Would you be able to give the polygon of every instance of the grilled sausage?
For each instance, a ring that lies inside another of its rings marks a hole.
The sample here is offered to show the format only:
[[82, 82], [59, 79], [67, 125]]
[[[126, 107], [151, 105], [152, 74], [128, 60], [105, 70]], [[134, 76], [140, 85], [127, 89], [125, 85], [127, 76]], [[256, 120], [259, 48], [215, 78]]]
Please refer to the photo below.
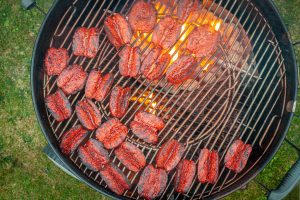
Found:
[[133, 31], [150, 32], [152, 31], [156, 23], [157, 15], [156, 8], [155, 10], [154, 6], [149, 3], [144, 2], [146, 1], [140, 0], [133, 5], [129, 13], [128, 17], [129, 23]]
[[85, 84], [87, 77], [87, 73], [83, 70], [82, 66], [74, 64], [63, 70], [61, 74], [58, 76], [57, 81], [57, 86], [62, 89], [65, 94], [67, 95], [74, 94], [79, 91], [82, 90]]
[[138, 137], [148, 143], [152, 144], [156, 144], [158, 142], [158, 138], [157, 131], [156, 129], [139, 122], [135, 121], [133, 121], [130, 123], [130, 127], [133, 133]]
[[177, 141], [173, 139], [172, 139], [165, 143], [164, 143], [158, 152], [156, 156], [156, 164], [158, 168], [162, 168], [166, 170], [167, 171], [169, 171], [176, 167], [176, 166], [180, 160], [184, 152], [184, 146], [180, 143]]
[[162, 19], [161, 19], [154, 29], [152, 38], [152, 42], [156, 44], [161, 46], [162, 48], [167, 49], [171, 47], [176, 43], [180, 36], [181, 29], [181, 25], [174, 19], [170, 17], [166, 17]]
[[197, 10], [200, 10], [200, 4], [198, 0], [181, 0], [178, 2], [177, 13], [178, 19], [183, 23], [187, 20], [191, 13]]
[[93, 99], [94, 99], [97, 101], [102, 101], [106, 96], [111, 88], [113, 84], [114, 79], [114, 75], [111, 73], [106, 74], [103, 78], [102, 75], [100, 71], [98, 70], [92, 70], [89, 75], [86, 83], [85, 92], [86, 98]]
[[79, 157], [83, 163], [86, 167], [93, 171], [98, 171], [102, 170], [105, 165], [109, 163], [109, 156], [107, 150], [104, 149], [102, 144], [98, 141], [94, 139], [89, 139], [86, 143], [85, 145], [79, 147], [78, 152]]
[[201, 58], [210, 55], [217, 49], [217, 45], [219, 44], [221, 36], [219, 32], [214, 30], [211, 26], [207, 25], [203, 25], [194, 29], [188, 37], [186, 44], [186, 49], [188, 50], [198, 58]]
[[69, 155], [78, 147], [85, 137], [87, 137], [88, 133], [81, 125], [78, 125], [70, 129], [62, 135], [60, 146], [61, 151], [66, 155]]
[[115, 117], [120, 118], [125, 114], [129, 105], [129, 100], [131, 93], [130, 89], [129, 87], [125, 88], [123, 88], [119, 86], [117, 86], [112, 90], [110, 98], [109, 106], [111, 114]]
[[130, 45], [126, 45], [119, 54], [120, 58], [119, 63], [119, 67], [120, 73], [122, 76], [135, 77], [139, 74], [141, 62], [141, 58], [140, 51], [139, 47], [130, 47]]
[[111, 43], [118, 49], [125, 44], [129, 44], [131, 40], [132, 36], [132, 31], [129, 25], [129, 24], [123, 16], [117, 13], [111, 16], [107, 17], [104, 23], [104, 29]]
[[160, 130], [164, 128], [165, 124], [163, 120], [157, 116], [153, 114], [142, 111], [140, 111], [135, 115], [134, 120], [135, 121], [142, 123], [153, 128], [157, 130]]
[[202, 149], [199, 157], [198, 166], [198, 179], [201, 183], [205, 183], [207, 182], [212, 184], [215, 183], [218, 177], [219, 171], [219, 157], [217, 152], [215, 151], [210, 151], [207, 149]]
[[115, 118], [111, 118], [113, 119], [110, 119], [99, 127], [96, 132], [96, 138], [103, 143], [105, 148], [110, 149], [114, 148], [118, 146], [123, 142], [126, 137], [128, 132], [128, 128], [124, 125], [117, 119]]
[[174, 180], [175, 191], [179, 192], [180, 193], [186, 193], [190, 187], [191, 185], [196, 172], [196, 165], [194, 161], [190, 160], [183, 160], [181, 161], [180, 161], [177, 167], [176, 174]]
[[163, 73], [167, 67], [171, 59], [171, 56], [167, 53], [163, 53], [165, 54], [160, 55], [156, 61], [152, 64], [151, 65], [147, 65], [144, 69], [143, 75], [148, 79], [151, 80], [157, 80], [163, 77]]
[[45, 98], [45, 103], [52, 116], [53, 116], [56, 121], [60, 122], [65, 120], [66, 119], [70, 118], [72, 113], [72, 109], [69, 101], [65, 94], [60, 90], [58, 90], [54, 93], [49, 95]]
[[93, 130], [99, 127], [101, 123], [101, 114], [99, 110], [95, 104], [90, 100], [86, 99], [77, 102], [75, 109], [78, 119], [83, 126], [89, 130]]
[[100, 172], [100, 175], [110, 189], [114, 192], [119, 195], [121, 195], [126, 191], [124, 190], [129, 190], [131, 187], [131, 185], [129, 181], [123, 172], [116, 166], [112, 163], [109, 163], [111, 164], [107, 164]]
[[45, 70], [47, 74], [47, 75], [51, 76], [54, 75], [58, 75], [67, 67], [69, 58], [68, 52], [66, 49], [62, 48], [57, 48], [59, 49], [53, 48], [49, 48], [47, 51], [44, 62], [45, 64]]
[[146, 164], [146, 159], [143, 153], [139, 148], [132, 144], [128, 142], [124, 142], [115, 150], [115, 154], [120, 161], [130, 170], [136, 172], [140, 171]]
[[229, 169], [233, 170], [236, 173], [238, 173], [242, 171], [246, 165], [249, 157], [252, 151], [252, 149], [251, 145], [247, 144], [245, 144], [242, 140], [238, 139], [239, 140], [234, 141], [228, 150], [225, 156], [224, 163], [225, 161], [225, 166]]
[[157, 169], [152, 166], [154, 165], [149, 165], [147, 166], [146, 166], [141, 175], [140, 179], [138, 183], [138, 194], [145, 198], [146, 199], [154, 199], [159, 196], [161, 195], [165, 188], [168, 180], [168, 177], [166, 171], [162, 169]]
[[72, 46], [74, 55], [79, 56], [84, 56], [90, 58], [94, 58], [96, 55], [99, 48], [99, 44], [100, 30], [96, 28], [92, 27], [92, 28], [79, 27], [75, 32], [75, 33], [73, 37], [73, 41]]
[[141, 74], [142, 73], [148, 73], [144, 71], [146, 70], [146, 69], [153, 65], [157, 62], [157, 60], [162, 53], [162, 48], [158, 46], [152, 47], [154, 48], [148, 47], [147, 49], [142, 55]]
[[172, 64], [168, 69], [166, 73], [166, 77], [169, 82], [173, 84], [179, 84], [187, 80], [193, 76], [197, 67], [197, 63], [195, 59], [191, 56], [190, 55], [186, 56], [182, 56], [173, 63]]

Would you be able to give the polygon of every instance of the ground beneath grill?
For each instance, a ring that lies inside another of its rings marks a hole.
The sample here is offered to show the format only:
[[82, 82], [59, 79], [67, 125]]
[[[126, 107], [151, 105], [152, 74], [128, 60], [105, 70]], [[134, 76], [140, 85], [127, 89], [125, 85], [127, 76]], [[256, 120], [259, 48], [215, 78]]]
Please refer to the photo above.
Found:
[[[39, 127], [32, 107], [29, 80], [31, 54], [35, 38], [43, 19], [42, 15], [36, 11], [24, 12], [19, 5], [19, 1], [11, 0], [0, 0], [0, 28], [0, 72], [3, 76], [0, 80], [0, 128], [1, 132], [0, 137], [0, 199], [15, 199], [26, 198], [35, 199], [39, 198], [54, 199], [108, 199], [72, 178], [58, 168], [42, 154], [42, 149], [46, 143]], [[273, 160], [259, 176], [258, 179], [266, 184], [270, 187], [276, 187], [284, 174], [293, 163], [297, 157], [296, 153], [287, 145], [283, 145]], [[299, 0], [275, 0], [291, 32], [294, 41], [300, 40], [300, 27], [298, 23], [300, 6]], [[251, 182], [246, 190], [239, 191], [225, 198], [227, 199], [263, 199], [264, 195], [264, 191], [255, 183]], [[300, 147], [300, 139], [299, 135], [300, 129], [300, 119], [294, 119], [288, 135], [290, 139]], [[51, 6], [52, 0], [39, 0], [38, 4], [46, 10]], [[300, 61], [300, 47], [296, 48], [298, 61]], [[296, 114], [300, 115], [300, 103], [297, 108]]]

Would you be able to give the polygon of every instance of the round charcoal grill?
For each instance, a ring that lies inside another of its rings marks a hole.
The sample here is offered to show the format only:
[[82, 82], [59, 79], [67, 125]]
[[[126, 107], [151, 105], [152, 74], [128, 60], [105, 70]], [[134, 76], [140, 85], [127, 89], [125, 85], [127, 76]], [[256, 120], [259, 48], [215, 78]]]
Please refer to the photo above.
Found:
[[[141, 172], [135, 173], [126, 169], [110, 150], [110, 158], [126, 175], [132, 183], [132, 188], [119, 197], [110, 191], [98, 173], [92, 172], [83, 165], [75, 152], [69, 157], [64, 156], [59, 149], [60, 138], [65, 131], [79, 123], [74, 112], [69, 120], [58, 123], [46, 109], [44, 100], [45, 96], [57, 91], [56, 76], [47, 76], [44, 72], [44, 56], [49, 47], [62, 47], [68, 49], [70, 57], [69, 64], [80, 64], [88, 72], [95, 68], [100, 69], [104, 74], [110, 72], [115, 74], [115, 85], [130, 87], [132, 92], [129, 108], [121, 121], [128, 125], [138, 110], [144, 110], [155, 114], [163, 119], [166, 124], [165, 128], [159, 132], [159, 143], [155, 145], [150, 145], [140, 140], [129, 131], [127, 140], [137, 145], [143, 152], [147, 159], [147, 163], [155, 164], [154, 158], [161, 145], [173, 137], [185, 145], [185, 151], [184, 158], [198, 161], [200, 149], [205, 148], [218, 151], [220, 158], [220, 166], [219, 177], [215, 184], [200, 184], [196, 178], [188, 193], [183, 195], [175, 192], [173, 188], [174, 170], [169, 173], [167, 187], [158, 199], [183, 199], [219, 198], [243, 186], [260, 172], [274, 155], [284, 139], [293, 114], [297, 90], [297, 71], [294, 55], [287, 32], [273, 4], [269, 1], [250, 0], [202, 1], [201, 14], [197, 22], [183, 26], [181, 36], [188, 33], [189, 28], [195, 27], [202, 23], [207, 23], [222, 33], [222, 39], [215, 53], [199, 62], [199, 68], [194, 78], [180, 85], [170, 85], [163, 77], [160, 81], [150, 82], [141, 76], [135, 79], [121, 76], [118, 69], [118, 58], [117, 50], [110, 44], [103, 28], [103, 23], [106, 17], [116, 12], [126, 15], [135, 1], [125, 0], [102, 1], [92, 0], [87, 1], [79, 0], [71, 1], [56, 1], [46, 17], [39, 34], [33, 54], [32, 71], [32, 79], [33, 99], [38, 119], [42, 129], [51, 147], [69, 171], [81, 180], [97, 190], [113, 197], [120, 198], [138, 199], [137, 185]], [[100, 29], [100, 47], [96, 57], [92, 59], [72, 55], [72, 38], [76, 28], [81, 27], [96, 27]], [[252, 145], [253, 151], [244, 170], [237, 174], [224, 167], [224, 157], [229, 147], [235, 139], [241, 139], [245, 142]], [[170, 15], [175, 16], [177, 0], [153, 2], [161, 18]], [[144, 51], [148, 48], [152, 48], [149, 42], [150, 34], [138, 34], [135, 39], [135, 43]], [[96, 103], [105, 121], [110, 117], [108, 96], [105, 100]], [[84, 98], [84, 90], [68, 97], [73, 108], [77, 101]], [[172, 47], [169, 52], [174, 57], [181, 52], [181, 45]], [[90, 132], [89, 137], [94, 137], [94, 132]]]

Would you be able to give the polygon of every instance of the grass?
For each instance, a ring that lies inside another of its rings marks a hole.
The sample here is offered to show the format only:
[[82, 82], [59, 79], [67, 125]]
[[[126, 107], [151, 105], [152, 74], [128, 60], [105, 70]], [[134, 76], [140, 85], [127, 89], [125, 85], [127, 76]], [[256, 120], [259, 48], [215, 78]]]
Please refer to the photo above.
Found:
[[[103, 196], [63, 172], [47, 159], [42, 150], [46, 143], [36, 120], [31, 100], [30, 79], [30, 68], [31, 54], [36, 35], [44, 17], [37, 10], [27, 11], [22, 10], [19, 5], [19, 1], [11, 0], [0, 0], [0, 72], [2, 76], [0, 80], [0, 128], [1, 132], [0, 137], [0, 199], [107, 199]], [[266, 169], [257, 177], [261, 181], [272, 188], [276, 187], [284, 174], [297, 158], [297, 154], [287, 145], [283, 145], [272, 161], [268, 165]], [[275, 0], [292, 35], [293, 41], [300, 40], [300, 28], [299, 24], [300, 14], [300, 0]], [[238, 191], [225, 198], [227, 199], [265, 199], [265, 192], [252, 181], [245, 190]], [[300, 139], [299, 135], [300, 129], [300, 119], [294, 118], [292, 125], [287, 136], [300, 147]], [[51, 5], [52, 1], [48, 0], [41, 0], [37, 2], [43, 9], [47, 10]], [[300, 47], [296, 49], [298, 60], [300, 60]], [[300, 115], [300, 106], [298, 102], [296, 114]]]

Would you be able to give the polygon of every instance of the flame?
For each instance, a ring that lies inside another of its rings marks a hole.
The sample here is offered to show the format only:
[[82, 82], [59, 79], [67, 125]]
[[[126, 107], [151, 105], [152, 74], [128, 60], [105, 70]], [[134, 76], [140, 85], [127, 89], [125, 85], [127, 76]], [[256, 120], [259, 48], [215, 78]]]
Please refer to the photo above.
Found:
[[152, 94], [154, 93], [150, 93], [149, 98], [152, 99], [154, 95]]
[[177, 60], [179, 56], [179, 52], [178, 48], [180, 47], [181, 43], [185, 41], [185, 40], [191, 32], [192, 30], [191, 31], [191, 26], [189, 27], [187, 23], [184, 23], [181, 28], [181, 32], [180, 35], [182, 35], [179, 40], [169, 52], [170, 56], [172, 56], [172, 57], [171, 61], [169, 65], [170, 65]]
[[214, 31], [219, 31], [219, 30], [221, 26], [221, 22], [222, 24], [221, 20], [215, 20], [211, 22], [210, 25], [216, 30]]
[[171, 63], [175, 62], [178, 58], [179, 56], [179, 52], [178, 52], [172, 57], [171, 62]]
[[153, 101], [154, 95], [154, 93], [146, 92], [142, 95], [143, 96], [139, 98], [136, 96], [132, 97], [131, 100], [132, 101], [139, 101], [137, 102], [142, 103], [146, 106], [148, 106], [150, 104], [149, 108], [146, 110], [153, 114], [155, 114], [157, 109], [156, 106], [157, 106], [157, 102], [155, 101]]
[[220, 29], [221, 23], [222, 22], [217, 22], [215, 26], [215, 30], [218, 31]]
[[181, 28], [181, 33], [179, 34], [183, 34], [180, 38], [180, 41], [183, 42], [187, 36], [188, 35], [187, 32], [187, 30], [184, 34], [183, 33], [185, 30], [187, 26], [187, 24], [183, 24]]
[[[170, 50], [169, 55], [172, 56], [170, 63], [170, 64], [174, 62], [178, 59], [179, 55], [179, 52], [178, 51], [176, 52], [177, 48], [177, 45], [176, 45]], [[175, 52], [177, 53], [175, 54], [174, 55]]]
[[161, 2], [157, 2], [154, 7], [155, 7], [155, 8], [157, 11], [158, 15], [161, 14], [163, 14], [165, 9], [166, 9], [166, 6], [165, 5], [160, 3]]
[[208, 68], [210, 64], [207, 64], [203, 69], [204, 72], [207, 72], [208, 70]]
[[152, 107], [148, 109], [150, 113], [155, 114], [156, 114], [156, 107], [157, 103], [156, 102], [152, 102], [150, 107]]

